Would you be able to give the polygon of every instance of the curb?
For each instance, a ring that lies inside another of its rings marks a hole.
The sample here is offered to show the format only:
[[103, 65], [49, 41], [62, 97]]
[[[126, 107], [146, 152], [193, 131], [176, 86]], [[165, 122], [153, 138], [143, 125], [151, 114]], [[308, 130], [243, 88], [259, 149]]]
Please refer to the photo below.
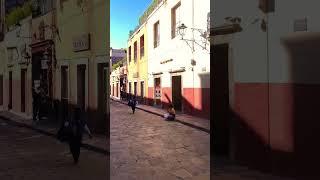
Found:
[[[175, 120], [175, 121], [187, 126], [194, 128], [207, 133], [210, 134], [210, 130], [199, 126], [197, 126], [193, 124], [186, 122], [183, 121], [178, 119], [177, 117]], [[153, 114], [157, 116], [163, 117], [163, 115], [159, 113], [158, 113], [148, 110], [142, 108], [137, 106], [136, 109], [137, 109]], [[127, 105], [126, 103], [121, 101], [122, 100], [118, 100], [111, 98], [110, 99], [114, 101], [122, 104]]]
[[[27, 124], [15, 121], [8, 118], [0, 115], [0, 118], [6, 122], [6, 123], [11, 124], [15, 126], [31, 129], [32, 130], [50, 137], [56, 138], [56, 134], [43, 130], [39, 128], [37, 128]], [[81, 146], [86, 149], [89, 150], [106, 155], [110, 155], [110, 152], [102, 148], [85, 143], [82, 143]]]

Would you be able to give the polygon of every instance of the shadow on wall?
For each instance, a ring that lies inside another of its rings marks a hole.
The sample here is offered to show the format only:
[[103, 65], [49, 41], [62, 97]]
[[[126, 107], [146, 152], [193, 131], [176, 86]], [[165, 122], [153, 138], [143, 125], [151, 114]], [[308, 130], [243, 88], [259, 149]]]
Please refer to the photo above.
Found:
[[319, 179], [320, 147], [319, 138], [320, 140], [320, 117], [319, 113], [320, 101], [320, 60], [319, 62], [320, 53], [319, 49], [320, 45], [320, 33], [315, 33], [309, 32], [307, 33], [302, 33], [296, 36], [283, 39], [283, 44], [286, 48], [289, 58], [290, 67], [293, 83], [285, 85], [282, 88], [288, 92], [291, 92], [290, 97], [291, 103], [292, 101], [289, 117], [292, 117], [287, 120], [288, 125], [291, 124], [293, 140], [294, 162], [294, 169], [302, 179]]

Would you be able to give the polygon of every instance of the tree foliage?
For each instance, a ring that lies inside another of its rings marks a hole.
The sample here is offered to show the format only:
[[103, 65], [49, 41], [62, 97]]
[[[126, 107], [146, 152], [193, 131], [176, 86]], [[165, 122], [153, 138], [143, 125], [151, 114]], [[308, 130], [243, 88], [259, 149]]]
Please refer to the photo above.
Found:
[[10, 13], [6, 15], [5, 22], [7, 26], [8, 27], [9, 27], [16, 24], [21, 20], [31, 15], [32, 13], [32, 8], [31, 1], [29, 1], [25, 3], [24, 2], [23, 6], [19, 6], [13, 9]]
[[142, 24], [146, 21], [148, 17], [154, 10], [162, 1], [166, 1], [164, 0], [153, 0], [152, 2], [144, 13], [140, 16], [139, 21], [139, 25], [136, 26], [134, 30], [129, 31], [129, 39], [137, 30], [138, 29], [139, 29]]

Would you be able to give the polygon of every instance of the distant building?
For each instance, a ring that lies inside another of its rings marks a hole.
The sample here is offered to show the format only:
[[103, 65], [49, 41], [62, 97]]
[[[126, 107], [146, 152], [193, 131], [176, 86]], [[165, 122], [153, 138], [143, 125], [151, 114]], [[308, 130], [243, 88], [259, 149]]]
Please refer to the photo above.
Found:
[[126, 50], [124, 49], [116, 49], [110, 48], [110, 56], [111, 64], [114, 64], [126, 57]]

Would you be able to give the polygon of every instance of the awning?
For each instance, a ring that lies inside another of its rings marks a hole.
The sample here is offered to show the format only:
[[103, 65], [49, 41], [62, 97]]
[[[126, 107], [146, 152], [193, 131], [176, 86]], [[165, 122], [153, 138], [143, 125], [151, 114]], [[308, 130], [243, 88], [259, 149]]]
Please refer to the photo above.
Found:
[[32, 54], [39, 52], [43, 52], [44, 51], [48, 48], [51, 48], [51, 44], [52, 45], [55, 43], [51, 40], [44, 40], [46, 41], [42, 41], [40, 42], [34, 43], [30, 45]]
[[242, 31], [242, 29], [239, 24], [224, 24], [222, 25], [217, 27], [211, 28], [210, 33], [211, 36], [222, 35], [230, 34]]

